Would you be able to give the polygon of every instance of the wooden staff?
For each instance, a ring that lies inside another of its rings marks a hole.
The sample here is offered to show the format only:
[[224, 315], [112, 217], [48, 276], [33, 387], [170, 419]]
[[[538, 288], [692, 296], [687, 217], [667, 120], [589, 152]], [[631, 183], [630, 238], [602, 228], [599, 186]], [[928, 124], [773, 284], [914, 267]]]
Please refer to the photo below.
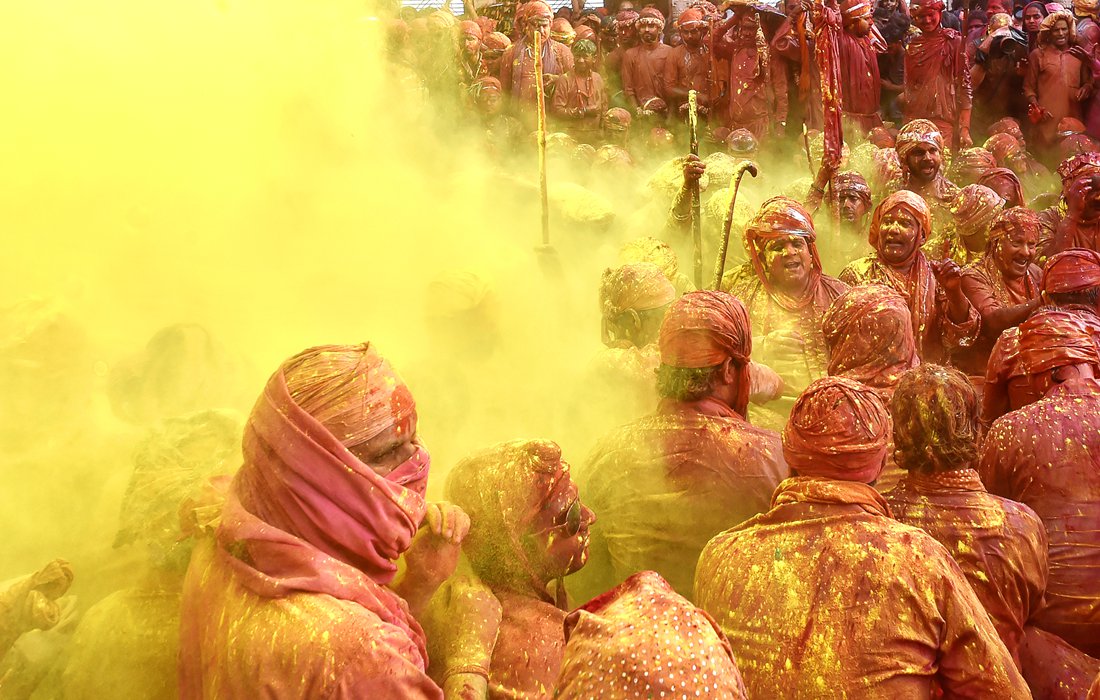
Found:
[[758, 174], [758, 165], [751, 161], [745, 161], [736, 166], [731, 182], [733, 191], [724, 222], [723, 235], [716, 267], [713, 287], [715, 291], [721, 291], [721, 283], [724, 272], [737, 195], [742, 178], [747, 171], [755, 178]]
[[550, 244], [550, 237], [546, 153], [546, 119], [545, 86], [542, 58], [543, 37], [540, 30], [534, 29], [534, 53], [537, 106], [537, 136], [540, 198], [541, 212], [542, 245], [547, 248]]
[[[966, 70], [965, 49], [969, 40], [967, 24], [970, 12], [970, 0], [964, 0], [961, 16], [961, 31], [962, 39], [956, 60], [958, 65], [962, 70]], [[956, 85], [955, 94], [955, 113], [953, 136], [951, 146], [955, 154], [959, 153], [961, 142], [961, 93], [964, 87], [962, 80]], [[948, 11], [945, 6], [944, 12]]]
[[[700, 183], [696, 179], [691, 186], [692, 208], [692, 235], [694, 251], [694, 282], [697, 289], [703, 289], [703, 284], [702, 240], [701, 231], [701, 206]], [[689, 144], [690, 152], [693, 156], [698, 156], [699, 149], [698, 136], [698, 112], [697, 91], [689, 90], [688, 95]]]
[[811, 178], [816, 178], [816, 174], [815, 172], [811, 154], [808, 133], [805, 123], [802, 123], [802, 137], [806, 154], [808, 166]]

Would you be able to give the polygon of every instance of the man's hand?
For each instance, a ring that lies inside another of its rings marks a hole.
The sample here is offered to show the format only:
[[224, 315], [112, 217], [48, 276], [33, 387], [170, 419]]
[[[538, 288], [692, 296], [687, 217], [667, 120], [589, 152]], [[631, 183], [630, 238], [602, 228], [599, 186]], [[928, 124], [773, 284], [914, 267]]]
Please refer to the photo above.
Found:
[[961, 148], [969, 148], [973, 146], [973, 140], [968, 127], [962, 127], [960, 130], [959, 143]]
[[699, 181], [706, 169], [706, 164], [697, 156], [693, 154], [689, 154], [685, 159], [683, 167], [683, 174], [685, 185], [693, 184]]
[[406, 570], [400, 584], [395, 588], [409, 603], [414, 612], [426, 604], [439, 586], [455, 571], [461, 552], [461, 544], [470, 529], [470, 519], [457, 505], [441, 502], [429, 504], [419, 532], [404, 556]]
[[951, 260], [946, 259], [938, 261], [930, 261], [931, 268], [939, 284], [948, 295], [952, 295], [961, 294], [962, 269], [958, 264]]

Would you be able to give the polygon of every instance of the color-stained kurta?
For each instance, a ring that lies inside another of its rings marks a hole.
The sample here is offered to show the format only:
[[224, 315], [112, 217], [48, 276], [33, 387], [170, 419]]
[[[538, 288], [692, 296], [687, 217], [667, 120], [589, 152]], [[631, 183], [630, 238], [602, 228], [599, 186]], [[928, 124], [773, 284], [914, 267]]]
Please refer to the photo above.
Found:
[[1035, 624], [1058, 635], [1091, 656], [1100, 656], [1100, 475], [1100, 380], [1075, 379], [1053, 387], [1043, 399], [997, 419], [985, 440], [979, 470], [989, 491], [1029, 505], [1039, 516], [1046, 527], [1049, 544], [1050, 573], [1046, 593], [1047, 606], [1033, 617]]
[[[526, 40], [522, 39], [507, 48], [502, 55], [500, 81], [506, 94], [517, 100], [533, 102], [536, 98], [535, 61], [533, 50], [527, 45]], [[548, 75], [560, 75], [572, 70], [574, 66], [573, 57], [570, 48], [550, 38], [543, 45], [543, 72]]]
[[714, 49], [717, 57], [729, 63], [728, 110], [721, 123], [730, 129], [747, 128], [759, 140], [767, 134], [772, 120], [776, 123], [786, 120], [787, 106], [786, 80], [774, 62], [762, 59], [759, 51], [771, 51], [767, 47], [759, 48], [754, 40], [731, 39], [728, 34], [717, 42]]
[[624, 93], [632, 106], [641, 108], [652, 98], [665, 99], [664, 86], [664, 78], [666, 62], [672, 51], [671, 47], [659, 43], [652, 46], [641, 44], [625, 51], [622, 64], [622, 77]]
[[[696, 90], [699, 94], [713, 97], [712, 74], [712, 57], [705, 44], [696, 51], [684, 44], [672, 48], [664, 64], [663, 84], [666, 88], [675, 87], [684, 90]], [[679, 114], [679, 104], [675, 104], [671, 96], [666, 93], [670, 114]]]
[[751, 698], [930, 698], [940, 689], [947, 698], [1027, 698], [1028, 690], [984, 609], [948, 552], [926, 533], [893, 520], [884, 499], [867, 484], [812, 477], [796, 477], [783, 482], [775, 493], [772, 510], [714, 538], [701, 555], [696, 577], [696, 603], [713, 615], [729, 639]]
[[[982, 318], [1005, 308], [1016, 306], [1036, 299], [1039, 295], [1039, 280], [1042, 270], [1036, 265], [1032, 264], [1023, 278], [1008, 281], [997, 267], [992, 257], [986, 254], [979, 261], [963, 269], [962, 290]], [[954, 355], [955, 364], [964, 372], [970, 375], [984, 378], [987, 365], [995, 343], [1000, 334], [988, 329], [984, 325], [974, 344]]]
[[922, 33], [910, 40], [906, 49], [904, 64], [904, 76], [903, 107], [906, 121], [918, 118], [928, 119], [936, 124], [949, 148], [953, 141], [955, 123], [960, 110], [971, 109], [971, 86], [969, 62], [960, 50], [964, 37], [954, 30], [941, 28], [931, 33]]
[[987, 493], [976, 471], [966, 469], [930, 474], [909, 472], [895, 488], [884, 494], [894, 518], [903, 523], [923, 530], [945, 546], [959, 565], [980, 601], [989, 613], [1002, 640], [1018, 662], [1018, 652], [1027, 620], [1041, 607], [1048, 574], [1046, 533], [1037, 515], [1025, 505]]
[[1024, 82], [1024, 93], [1029, 101], [1034, 100], [1054, 116], [1039, 123], [1035, 128], [1041, 145], [1049, 147], [1057, 143], [1057, 126], [1059, 121], [1066, 117], [1082, 119], [1082, 104], [1074, 99], [1076, 92], [1090, 80], [1089, 73], [1080, 59], [1049, 44], [1043, 44], [1029, 54]]
[[788, 476], [778, 434], [754, 427], [719, 401], [709, 400], [688, 404], [665, 399], [655, 413], [616, 430], [601, 441], [576, 476], [582, 496], [598, 517], [592, 528], [589, 560], [583, 569], [565, 580], [574, 600], [586, 600], [622, 582], [628, 576], [642, 570], [656, 570], [681, 594], [690, 597], [696, 561], [706, 542], [717, 533], [767, 509], [774, 486]]
[[[570, 71], [557, 79], [551, 104], [551, 112], [558, 117], [563, 128], [581, 142], [596, 144], [600, 139], [600, 119], [609, 106], [608, 98], [603, 79], [599, 74], [594, 72], [585, 79]], [[577, 111], [585, 108], [589, 109], [589, 115], [581, 118], [571, 116]]]

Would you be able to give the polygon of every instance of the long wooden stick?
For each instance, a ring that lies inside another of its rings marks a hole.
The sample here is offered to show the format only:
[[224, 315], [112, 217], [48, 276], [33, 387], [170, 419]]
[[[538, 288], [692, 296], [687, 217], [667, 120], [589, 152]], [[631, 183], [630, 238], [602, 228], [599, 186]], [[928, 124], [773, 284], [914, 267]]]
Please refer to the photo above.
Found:
[[[697, 289], [703, 289], [702, 237], [701, 232], [701, 201], [700, 184], [697, 179], [693, 184], [691, 189], [692, 201], [692, 235], [694, 251], [694, 282]], [[689, 89], [688, 96], [688, 111], [690, 139], [689, 143], [690, 153], [697, 157], [699, 150], [698, 135], [698, 109], [697, 92]]]
[[745, 161], [736, 166], [731, 182], [733, 190], [729, 206], [725, 217], [723, 235], [716, 265], [713, 289], [721, 292], [721, 284], [724, 273], [731, 230], [738, 190], [743, 176], [747, 171], [755, 178], [758, 174], [758, 165], [751, 161]]
[[542, 240], [543, 246], [550, 246], [550, 237], [546, 153], [546, 119], [545, 86], [542, 58], [543, 36], [537, 28], [534, 33], [536, 95], [537, 99], [537, 136]]

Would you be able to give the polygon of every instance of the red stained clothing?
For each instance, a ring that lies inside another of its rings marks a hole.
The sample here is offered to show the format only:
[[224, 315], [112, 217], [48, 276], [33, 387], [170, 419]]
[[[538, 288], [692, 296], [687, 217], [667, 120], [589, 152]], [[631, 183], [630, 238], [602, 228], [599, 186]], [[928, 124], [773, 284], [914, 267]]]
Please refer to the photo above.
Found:
[[[779, 26], [770, 44], [771, 54], [770, 59], [778, 79], [783, 79], [784, 95], [795, 95], [795, 114], [790, 117], [795, 119], [801, 116], [801, 121], [809, 129], [821, 129], [823, 123], [821, 85], [820, 74], [815, 56], [814, 35], [812, 29], [806, 28], [804, 40], [806, 44], [805, 58], [808, 69], [806, 77], [808, 84], [802, 89], [803, 73], [803, 39], [789, 17]], [[798, 21], [805, 22], [805, 15], [801, 15]]]
[[696, 578], [696, 602], [714, 617], [730, 641], [750, 697], [769, 698], [925, 698], [943, 696], [957, 698], [1028, 698], [1026, 685], [961, 570], [942, 546], [926, 533], [893, 520], [883, 498], [867, 484], [798, 476], [782, 483], [774, 495], [772, 510], [714, 538], [701, 555]]
[[723, 404], [710, 400], [690, 404], [664, 400], [655, 413], [615, 430], [598, 444], [583, 470], [577, 470], [578, 485], [585, 502], [596, 514], [587, 565], [565, 580], [574, 600], [586, 600], [613, 587], [635, 572], [657, 570], [680, 594], [690, 596], [696, 561], [707, 541], [717, 533], [767, 509], [773, 488], [788, 475], [778, 434], [754, 427]]
[[669, 88], [677, 88], [681, 90], [693, 90], [712, 99], [715, 97], [712, 82], [712, 57], [705, 44], [699, 50], [693, 51], [686, 44], [671, 48], [664, 65], [663, 84], [667, 93], [665, 98], [669, 105], [670, 114], [679, 114], [679, 105], [686, 103], [686, 99], [682, 102], [675, 100], [669, 92]]
[[960, 110], [971, 109], [971, 86], [969, 62], [961, 50], [964, 39], [959, 33], [950, 29], [940, 28], [931, 33], [921, 33], [910, 41], [906, 49], [904, 64], [904, 89], [902, 98], [906, 121], [918, 118], [930, 119], [939, 127], [946, 143], [950, 146], [954, 125]]
[[[746, 41], [732, 38], [728, 34], [717, 41], [714, 49], [716, 56], [728, 62], [729, 76], [727, 113], [722, 120], [724, 125], [730, 129], [745, 128], [751, 131], [757, 139], [763, 138], [769, 130], [769, 122], [781, 122], [786, 120], [787, 110], [787, 89], [785, 77], [773, 61], [761, 56], [755, 40]], [[766, 46], [762, 51], [771, 51]]]
[[502, 605], [502, 617], [490, 665], [488, 697], [492, 700], [532, 700], [552, 697], [561, 665], [564, 643], [562, 630], [566, 612], [552, 604], [530, 596], [498, 590], [493, 590]]
[[[506, 48], [502, 56], [500, 81], [506, 94], [523, 101], [534, 101], [536, 97], [535, 58], [533, 51], [523, 39]], [[560, 75], [572, 70], [574, 66], [573, 57], [570, 48], [550, 38], [543, 46], [543, 73], [549, 75]]]
[[634, 575], [613, 590], [594, 599], [569, 615], [564, 624], [568, 640], [556, 697], [566, 699], [626, 700], [636, 698], [667, 698], [671, 700], [687, 700], [701, 697], [725, 700], [742, 700], [747, 697], [728, 642], [711, 618], [673, 591], [669, 584], [654, 572], [646, 571]]
[[[600, 119], [609, 106], [608, 98], [603, 79], [599, 74], [594, 72], [584, 79], [574, 72], [570, 71], [557, 79], [550, 107], [551, 111], [560, 121], [565, 130], [581, 141], [594, 143], [600, 133]], [[588, 109], [588, 116], [577, 117], [578, 110]]]
[[660, 43], [650, 46], [641, 44], [626, 51], [623, 57], [621, 72], [624, 92], [633, 107], [641, 107], [654, 98], [665, 100], [664, 79], [666, 62], [672, 51], [671, 47]]
[[1047, 606], [1033, 618], [1036, 625], [1058, 635], [1091, 656], [1100, 656], [1100, 529], [1100, 380], [1076, 379], [1055, 386], [1043, 399], [997, 419], [986, 438], [980, 462], [981, 478], [990, 491], [1028, 505], [1040, 516], [1046, 528], [1049, 542], [1050, 574], [1047, 589]]
[[985, 322], [986, 318], [997, 311], [1029, 302], [1037, 298], [1040, 292], [1039, 281], [1041, 269], [1032, 263], [1024, 277], [1016, 280], [1006, 280], [992, 258], [987, 254], [975, 263], [963, 269], [962, 290], [983, 320], [982, 329], [974, 344], [956, 354], [954, 360], [960, 370], [972, 376], [984, 377], [990, 355], [1000, 332], [990, 329]]
[[1037, 515], [1025, 505], [987, 493], [976, 471], [966, 469], [929, 474], [908, 473], [895, 488], [883, 494], [895, 519], [924, 531], [946, 547], [962, 570], [978, 598], [989, 613], [1002, 640], [1018, 662], [1018, 650], [1024, 634], [1024, 627], [1031, 615], [1041, 607], [1048, 574], [1046, 533]]
[[1075, 99], [1075, 93], [1092, 79], [1081, 60], [1066, 51], [1062, 51], [1049, 44], [1040, 46], [1029, 54], [1024, 82], [1024, 93], [1029, 101], [1035, 100], [1054, 116], [1041, 122], [1035, 128], [1041, 145], [1050, 147], [1057, 143], [1057, 126], [1060, 120], [1066, 117], [1081, 119], [1083, 115], [1082, 104]]
[[939, 285], [926, 258], [919, 251], [909, 271], [898, 270], [886, 264], [876, 254], [862, 258], [848, 265], [840, 275], [840, 280], [850, 285], [871, 284], [881, 284], [893, 288], [905, 298], [913, 315], [914, 332], [922, 362], [943, 362], [951, 352], [972, 342], [977, 337], [980, 326], [980, 318], [977, 311], [971, 306], [967, 320], [962, 325], [952, 322], [947, 313], [947, 302], [945, 293]]

